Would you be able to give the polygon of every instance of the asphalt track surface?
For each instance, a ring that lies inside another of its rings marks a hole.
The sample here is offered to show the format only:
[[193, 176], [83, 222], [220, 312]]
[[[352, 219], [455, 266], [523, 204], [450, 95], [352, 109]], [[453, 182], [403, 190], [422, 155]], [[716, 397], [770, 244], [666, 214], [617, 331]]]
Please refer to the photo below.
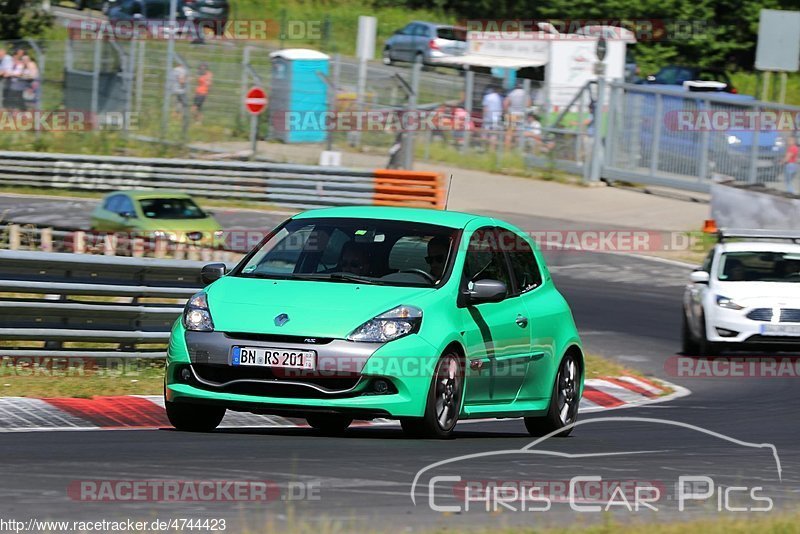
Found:
[[[578, 512], [558, 499], [559, 489], [547, 494], [552, 503], [547, 511], [511, 510], [494, 500], [472, 502], [468, 512], [457, 482], [429, 483], [433, 476], [460, 476], [464, 481], [543, 481], [552, 489], [576, 476], [600, 475], [605, 481], [632, 481], [660, 489], [656, 512], [642, 505], [638, 513], [620, 505], [611, 508], [621, 520], [667, 520], [722, 513], [734, 506], [750, 509], [767, 506], [753, 497], [770, 497], [775, 510], [796, 508], [800, 497], [800, 437], [797, 422], [797, 378], [681, 378], [670, 373], [668, 363], [679, 351], [681, 292], [689, 271], [688, 267], [631, 256], [552, 250], [546, 254], [555, 282], [571, 305], [587, 349], [689, 388], [693, 394], [666, 403], [586, 415], [569, 438], [550, 438], [526, 453], [520, 450], [532, 442], [520, 420], [459, 424], [454, 441], [406, 439], [398, 427], [351, 428], [343, 437], [322, 437], [307, 429], [235, 429], [200, 435], [166, 429], [147, 431], [40, 432], [0, 434], [3, 458], [0, 517], [83, 520], [115, 519], [226, 518], [231, 532], [245, 525], [258, 532], [264, 524], [283, 525], [297, 522], [342, 523], [353, 528], [396, 530], [408, 528], [562, 524], [569, 521], [602, 521], [600, 512]], [[76, 481], [93, 480], [268, 480], [278, 489], [272, 502], [84, 502], [68, 495], [67, 488]], [[712, 496], [680, 512], [675, 485], [681, 476], [709, 476], [715, 484]], [[575, 223], [516, 216], [505, 217], [526, 230], [577, 228]], [[273, 217], [237, 211], [226, 224], [258, 223]], [[86, 217], [86, 201], [78, 201], [73, 214], [60, 199], [60, 218]], [[459, 512], [443, 513], [430, 509], [430, 499], [437, 505], [458, 506]], [[430, 464], [473, 454], [422, 472], [414, 489], [415, 476]], [[20, 199], [2, 198], [2, 205], [25, 209]], [[726, 501], [722, 488], [745, 487], [747, 495], [734, 489]], [[771, 449], [751, 444], [774, 444], [781, 471]], [[48, 213], [33, 201], [36, 207], [27, 214]], [[544, 507], [544, 501], [532, 500], [527, 507]], [[313, 497], [303, 499], [299, 484]]]

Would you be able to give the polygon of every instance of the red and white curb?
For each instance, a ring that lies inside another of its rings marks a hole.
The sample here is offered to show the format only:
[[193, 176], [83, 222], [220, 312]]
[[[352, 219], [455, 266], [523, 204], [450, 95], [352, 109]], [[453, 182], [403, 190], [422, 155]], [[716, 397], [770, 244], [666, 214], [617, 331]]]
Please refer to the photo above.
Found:
[[[0, 432], [118, 429], [149, 429], [171, 427], [165, 415], [162, 396], [99, 396], [91, 398], [54, 398], [0, 397]], [[587, 379], [580, 407], [580, 413], [589, 413], [612, 409], [631, 407], [663, 402], [688, 395], [690, 390], [664, 381], [625, 376], [613, 378]], [[228, 411], [219, 428], [295, 428], [308, 426], [304, 419], [290, 418]], [[371, 426], [394, 425], [397, 421], [386, 419], [376, 419], [372, 421], [356, 421], [353, 426]]]

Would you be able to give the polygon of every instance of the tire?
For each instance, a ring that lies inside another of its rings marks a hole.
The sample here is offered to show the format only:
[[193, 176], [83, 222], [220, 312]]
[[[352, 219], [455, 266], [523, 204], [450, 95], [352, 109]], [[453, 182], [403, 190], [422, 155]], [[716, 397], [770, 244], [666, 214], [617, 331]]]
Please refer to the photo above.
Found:
[[442, 439], [452, 437], [453, 431], [457, 423], [463, 398], [464, 368], [461, 357], [454, 352], [448, 352], [439, 359], [429, 388], [424, 415], [419, 418], [407, 418], [401, 419], [401, 426], [406, 434], [413, 437], [436, 438]]
[[718, 353], [718, 346], [707, 339], [706, 324], [704, 314], [700, 319], [700, 337], [698, 341], [698, 348], [697, 355], [703, 358], [713, 356]]
[[692, 335], [684, 309], [683, 315], [681, 336], [682, 342], [682, 354], [690, 356], [697, 356], [699, 353], [699, 345]]
[[343, 433], [349, 426], [352, 422], [354, 418], [340, 415], [313, 415], [307, 417], [306, 420], [309, 426], [323, 434], [328, 435], [338, 435]]
[[385, 65], [392, 65], [394, 62], [392, 58], [391, 57], [390, 48], [386, 46], [383, 50], [382, 59], [382, 63]]
[[[581, 365], [576, 359], [573, 353], [568, 352], [561, 361], [554, 385], [549, 408], [547, 414], [541, 417], [525, 417], [524, 420], [526, 428], [531, 436], [543, 436], [573, 423], [577, 420], [579, 398], [577, 397], [579, 381], [581, 373]], [[566, 437], [572, 432], [573, 426], [555, 435], [559, 437]]]
[[209, 432], [215, 429], [219, 424], [226, 413], [226, 409], [221, 407], [180, 403], [165, 401], [165, 405], [167, 416], [171, 424], [178, 430], [192, 432]]

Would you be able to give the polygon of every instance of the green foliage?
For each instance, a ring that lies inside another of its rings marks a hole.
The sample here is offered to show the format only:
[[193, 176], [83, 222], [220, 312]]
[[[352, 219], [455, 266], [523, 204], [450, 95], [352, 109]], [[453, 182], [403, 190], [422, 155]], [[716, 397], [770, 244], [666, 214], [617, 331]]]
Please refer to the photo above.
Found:
[[38, 3], [22, 0], [0, 0], [0, 40], [13, 40], [23, 38], [35, 38], [44, 34], [53, 24], [54, 19], [52, 15], [44, 11]]

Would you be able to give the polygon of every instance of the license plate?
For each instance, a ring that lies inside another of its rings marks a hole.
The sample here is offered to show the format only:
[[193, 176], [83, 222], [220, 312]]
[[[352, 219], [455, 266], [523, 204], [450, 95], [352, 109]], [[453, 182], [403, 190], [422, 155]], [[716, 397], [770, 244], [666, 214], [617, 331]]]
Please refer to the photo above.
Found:
[[761, 333], [764, 334], [784, 336], [800, 336], [800, 325], [777, 325], [770, 324], [766, 325], [761, 325]]
[[200, 7], [199, 10], [200, 12], [210, 14], [221, 14], [223, 10], [222, 8], [218, 8]]
[[231, 365], [236, 366], [250, 366], [273, 367], [310, 370], [315, 369], [315, 352], [308, 351], [278, 348], [254, 347], [233, 347], [231, 354]]

